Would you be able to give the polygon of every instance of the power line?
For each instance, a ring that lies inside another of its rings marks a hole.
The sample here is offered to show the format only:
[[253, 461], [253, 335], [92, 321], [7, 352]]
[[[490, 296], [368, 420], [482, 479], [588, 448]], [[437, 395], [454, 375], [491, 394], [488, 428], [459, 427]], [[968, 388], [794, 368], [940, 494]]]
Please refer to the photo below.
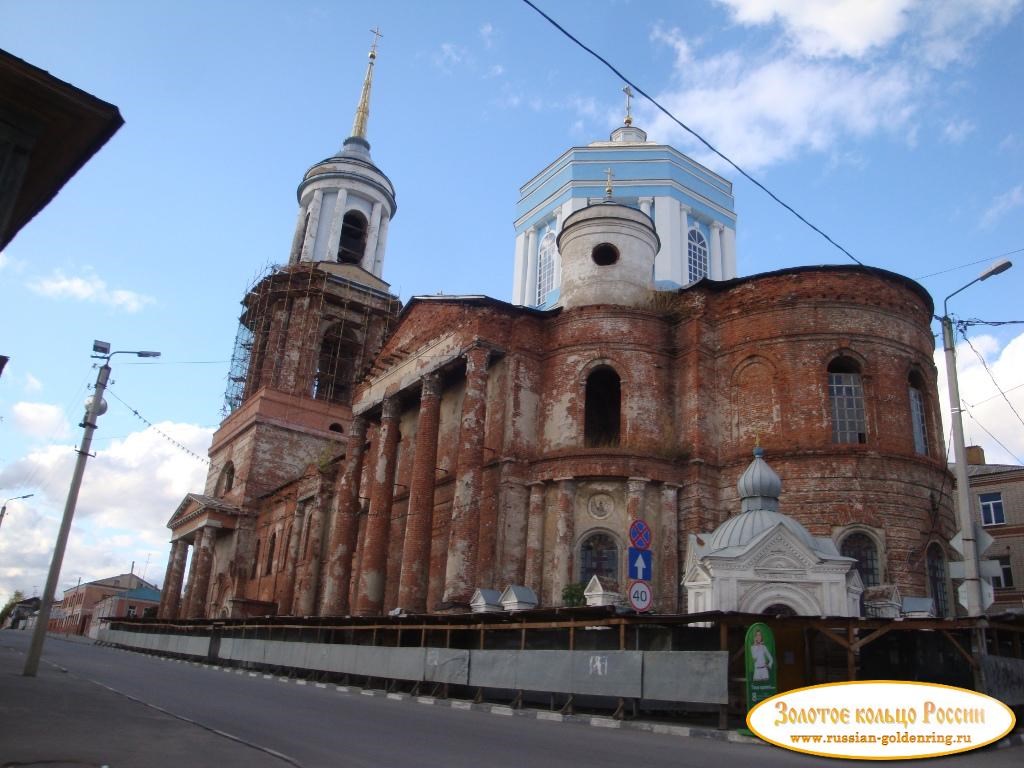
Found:
[[1024, 426], [1024, 419], [1014, 407], [1007, 396], [1005, 391], [1001, 388], [984, 358], [971, 342], [962, 328], [958, 328], [962, 337], [980, 361], [992, 382], [1010, 409]]
[[739, 173], [815, 232], [857, 264], [864, 267], [864, 264], [845, 248], [840, 245], [822, 230], [813, 224], [728, 157], [721, 152], [702, 136], [677, 118], [644, 90], [621, 72], [605, 58], [583, 43], [552, 18], [542, 11], [530, 0], [522, 0], [530, 7], [579, 47], [597, 59], [637, 93], [645, 98], [670, 119], [694, 137], [712, 152], [730, 165]]
[[194, 452], [172, 437], [168, 435], [143, 416], [135, 409], [127, 403], [108, 387], [106, 391], [125, 406], [132, 414], [154, 431], [182, 451], [199, 461], [207, 465], [211, 463], [209, 459]]
[[[970, 266], [974, 266], [979, 264], [992, 262], [992, 258], [984, 258], [945, 269], [915, 278], [915, 280], [921, 280], [955, 271]], [[993, 258], [1003, 258], [1017, 253], [1024, 252], [1024, 248], [1020, 248], [997, 255]]]
[[1009, 455], [1019, 464], [1024, 464], [1024, 462], [1019, 458], [1005, 445], [997, 438], [979, 421], [965, 404], [961, 405], [971, 418], [974, 423], [978, 426], [995, 442]]

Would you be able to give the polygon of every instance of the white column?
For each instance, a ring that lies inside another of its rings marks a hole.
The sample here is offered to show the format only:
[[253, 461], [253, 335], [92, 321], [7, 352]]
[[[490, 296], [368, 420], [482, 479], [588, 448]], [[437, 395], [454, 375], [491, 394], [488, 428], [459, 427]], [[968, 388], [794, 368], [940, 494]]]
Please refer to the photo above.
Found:
[[306, 228], [300, 256], [301, 261], [313, 261], [313, 253], [319, 221], [323, 192], [319, 189], [314, 191], [312, 199], [309, 206], [309, 222]]
[[526, 233], [524, 232], [517, 235], [515, 243], [515, 251], [512, 300], [512, 303], [522, 305], [526, 304], [525, 290], [527, 281], [527, 255], [526, 250], [527, 240]]
[[376, 277], [382, 277], [383, 263], [386, 246], [386, 240], [390, 219], [390, 215], [381, 217], [378, 233], [376, 249], [372, 272]]
[[639, 201], [641, 212], [649, 216], [651, 215], [651, 210], [653, 203], [653, 198], [646, 197], [644, 198], [640, 198]]
[[538, 280], [537, 237], [537, 231], [535, 226], [529, 229], [527, 233], [527, 267], [526, 294], [524, 305], [528, 306], [532, 306], [536, 304], [536, 297]]
[[712, 222], [711, 227], [710, 259], [709, 268], [709, 278], [715, 280], [721, 280], [723, 275], [722, 242], [722, 231], [724, 228], [720, 222]]
[[338, 261], [338, 252], [343, 225], [344, 216], [346, 212], [347, 196], [347, 190], [341, 189], [337, 193], [334, 209], [332, 213], [331, 226], [328, 237], [326, 249], [323, 255], [323, 261]]
[[307, 211], [306, 207], [300, 205], [293, 241], [289, 257], [289, 264], [296, 263], [300, 257], [304, 239]]
[[681, 214], [685, 223], [685, 212], [678, 201], [669, 197], [658, 197], [655, 202], [655, 228], [661, 242], [661, 249], [655, 260], [655, 279], [672, 281], [680, 285], [684, 285], [685, 253], [685, 237], [680, 244], [680, 233], [681, 229], [680, 218]]
[[729, 227], [724, 227], [722, 235], [723, 269], [723, 275], [722, 279], [734, 279], [737, 275], [737, 265], [735, 239], [735, 230]]
[[373, 203], [370, 220], [367, 233], [367, 241], [361, 261], [361, 266], [368, 271], [372, 272], [376, 261], [377, 245], [381, 221], [382, 204], [378, 201]]

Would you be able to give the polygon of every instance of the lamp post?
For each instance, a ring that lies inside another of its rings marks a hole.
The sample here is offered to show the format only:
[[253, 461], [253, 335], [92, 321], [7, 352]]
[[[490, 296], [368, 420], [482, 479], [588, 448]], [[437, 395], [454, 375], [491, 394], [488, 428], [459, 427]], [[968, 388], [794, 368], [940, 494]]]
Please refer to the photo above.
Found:
[[0, 524], [1, 526], [6, 513], [7, 505], [10, 501], [25, 499], [32, 497], [35, 494], [30, 493], [21, 496], [9, 498], [2, 503], [4, 504], [0, 508]]
[[54, 594], [61, 568], [81, 483], [98, 417], [106, 412], [107, 407], [103, 397], [110, 375], [110, 359], [117, 354], [131, 354], [145, 358], [159, 357], [161, 353], [152, 351], [111, 351], [109, 342], [94, 341], [92, 358], [104, 360], [98, 372], [93, 395], [87, 399], [85, 416], [81, 425], [84, 430], [49, 571], [23, 672], [23, 676], [32, 677], [36, 675], [47, 630]]
[[963, 431], [961, 402], [959, 394], [953, 326], [948, 310], [948, 302], [952, 297], [973, 285], [1005, 271], [1013, 265], [1011, 261], [1004, 259], [994, 263], [978, 277], [947, 296], [944, 301], [941, 321], [953, 433], [958, 515], [963, 547], [964, 569], [968, 616], [979, 616], [984, 612], [979, 571], [979, 560], [975, 535], [966, 459], [966, 452]]

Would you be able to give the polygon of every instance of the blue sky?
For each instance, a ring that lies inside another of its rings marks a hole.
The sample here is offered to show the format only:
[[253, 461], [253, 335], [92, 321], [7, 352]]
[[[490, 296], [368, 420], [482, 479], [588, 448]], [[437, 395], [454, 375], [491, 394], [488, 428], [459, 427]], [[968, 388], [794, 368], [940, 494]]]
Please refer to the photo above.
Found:
[[[511, 297], [514, 205], [520, 186], [568, 147], [606, 138], [622, 117], [622, 82], [520, 2], [96, 2], [0, 0], [0, 47], [121, 108], [126, 125], [0, 255], [1, 353], [12, 357], [0, 382], [0, 499], [31, 492], [34, 498], [10, 504], [0, 535], [0, 601], [15, 589], [41, 590], [70, 476], [83, 401], [95, 376], [89, 356], [93, 338], [109, 340], [115, 349], [157, 349], [164, 354], [156, 363], [115, 356], [113, 394], [94, 443], [60, 587], [129, 569], [161, 582], [168, 552], [166, 522], [186, 491], [201, 489], [206, 467], [166, 437], [203, 456], [220, 412], [241, 297], [258, 272], [287, 258], [297, 210], [295, 189], [307, 167], [332, 154], [349, 132], [374, 25], [382, 29], [369, 129], [373, 158], [397, 186], [398, 211], [390, 229], [384, 276], [402, 298], [441, 291]], [[1020, 0], [731, 0], [683, 3], [621, 0], [539, 1], [540, 6], [864, 262], [917, 278], [938, 300], [975, 277], [990, 260], [1024, 247], [1024, 109], [1019, 85], [1024, 66], [1024, 9]], [[740, 274], [848, 259], [641, 101], [635, 122], [735, 182]], [[1003, 401], [974, 351], [964, 346], [960, 359], [968, 441], [985, 445], [989, 460], [1016, 463], [1024, 454], [1024, 425]], [[1024, 326], [972, 327], [971, 341], [1019, 412], [1024, 412]], [[1015, 269], [957, 296], [951, 307], [959, 317], [1019, 321], [1024, 252]]]

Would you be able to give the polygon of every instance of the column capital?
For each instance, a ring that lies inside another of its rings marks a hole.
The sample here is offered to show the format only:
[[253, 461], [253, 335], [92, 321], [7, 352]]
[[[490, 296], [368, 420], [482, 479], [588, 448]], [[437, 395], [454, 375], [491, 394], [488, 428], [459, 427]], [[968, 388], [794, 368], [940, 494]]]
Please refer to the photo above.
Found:
[[642, 492], [650, 481], [646, 478], [638, 477], [629, 477], [627, 480], [627, 488], [632, 492]]
[[493, 350], [488, 346], [482, 343], [478, 340], [466, 348], [461, 355], [465, 358], [467, 367], [467, 376], [471, 372], [475, 372], [477, 369], [486, 370], [490, 361]]
[[442, 388], [440, 375], [436, 372], [432, 372], [424, 375], [421, 380], [421, 397], [436, 397], [440, 396]]
[[396, 420], [400, 414], [400, 404], [399, 399], [395, 396], [389, 396], [384, 399], [382, 403], [381, 420]]
[[712, 229], [720, 233], [724, 230], [725, 227], [723, 223], [716, 221], [711, 223]]

